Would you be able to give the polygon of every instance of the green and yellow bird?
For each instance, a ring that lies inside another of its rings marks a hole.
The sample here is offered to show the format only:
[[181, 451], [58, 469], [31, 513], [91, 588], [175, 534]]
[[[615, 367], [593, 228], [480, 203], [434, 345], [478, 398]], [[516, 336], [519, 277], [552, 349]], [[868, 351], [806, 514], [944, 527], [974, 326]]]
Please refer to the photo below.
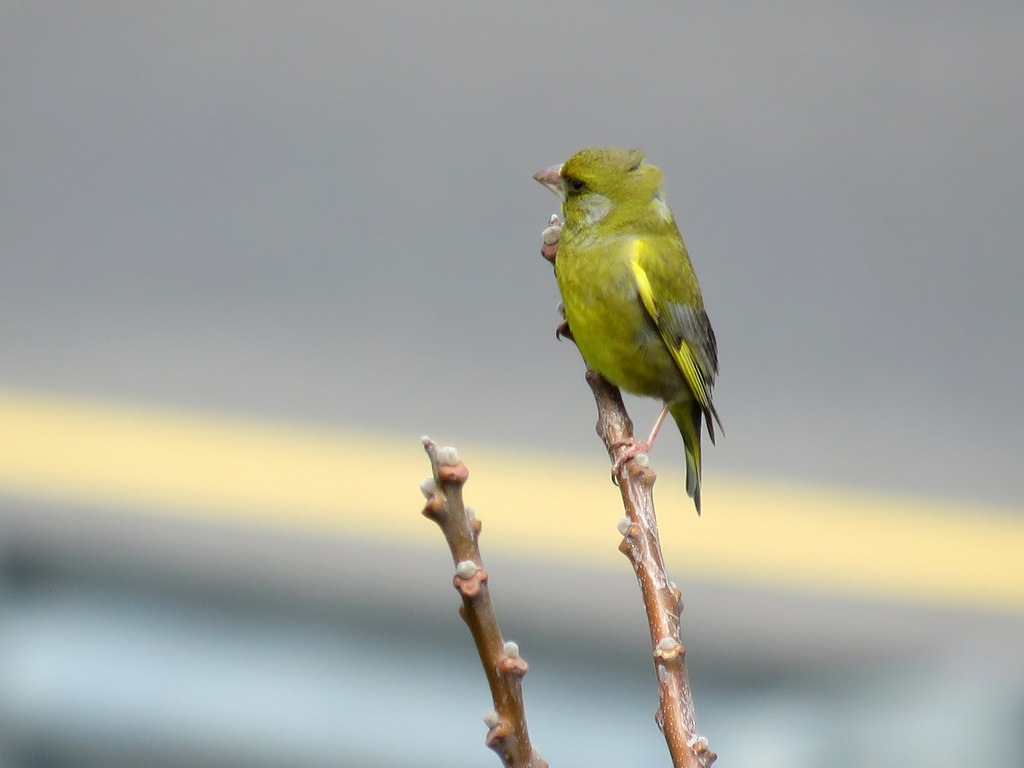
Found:
[[672, 214], [661, 193], [662, 171], [646, 162], [642, 151], [585, 147], [562, 164], [540, 172], [534, 177], [561, 197], [564, 223], [556, 247], [555, 272], [569, 329], [587, 365], [626, 392], [660, 399], [666, 404], [647, 441], [634, 441], [616, 463], [649, 451], [663, 421], [670, 412], [683, 436], [687, 465], [687, 491], [701, 513], [701, 428], [703, 420], [714, 443], [714, 420], [721, 424], [711, 397], [718, 366], [716, 340], [706, 312], [696, 275]]

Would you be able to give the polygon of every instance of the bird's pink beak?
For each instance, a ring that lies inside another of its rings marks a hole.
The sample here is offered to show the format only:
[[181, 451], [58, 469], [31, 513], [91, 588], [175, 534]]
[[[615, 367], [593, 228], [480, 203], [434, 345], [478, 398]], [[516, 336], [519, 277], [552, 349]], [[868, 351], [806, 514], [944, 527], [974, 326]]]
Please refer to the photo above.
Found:
[[534, 174], [533, 178], [555, 193], [560, 199], [564, 198], [562, 183], [560, 172], [563, 166], [560, 164]]

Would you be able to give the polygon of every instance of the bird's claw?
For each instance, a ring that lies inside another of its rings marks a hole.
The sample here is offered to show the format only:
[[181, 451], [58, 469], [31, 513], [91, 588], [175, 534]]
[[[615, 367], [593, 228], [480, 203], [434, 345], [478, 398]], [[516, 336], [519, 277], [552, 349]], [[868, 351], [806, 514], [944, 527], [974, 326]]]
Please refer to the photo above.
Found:
[[556, 328], [556, 339], [566, 338], [574, 342], [574, 338], [566, 318], [564, 304], [560, 303], [557, 308], [562, 320]]
[[646, 455], [650, 450], [652, 446], [649, 440], [640, 441], [630, 438], [629, 439], [615, 442], [611, 445], [611, 450], [616, 453], [611, 470], [612, 480], [615, 485], [618, 485], [618, 475], [622, 468], [625, 464], [641, 455]]

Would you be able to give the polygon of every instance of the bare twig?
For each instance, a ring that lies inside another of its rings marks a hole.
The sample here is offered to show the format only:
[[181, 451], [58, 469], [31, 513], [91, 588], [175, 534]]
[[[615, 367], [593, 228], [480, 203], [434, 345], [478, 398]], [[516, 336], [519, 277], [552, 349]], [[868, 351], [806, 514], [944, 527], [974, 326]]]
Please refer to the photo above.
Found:
[[[649, 625], [656, 675], [660, 689], [660, 702], [656, 720], [666, 739], [674, 768], [708, 768], [718, 756], [709, 749], [707, 739], [698, 735], [692, 698], [685, 661], [686, 652], [680, 637], [681, 593], [668, 577], [662, 556], [653, 501], [653, 485], [657, 476], [649, 467], [646, 455], [642, 454], [620, 466], [616, 476], [627, 516], [618, 525], [623, 538], [619, 548], [626, 555], [633, 567], [640, 587]], [[598, 410], [597, 432], [602, 439], [614, 464], [617, 453], [632, 437], [632, 423], [625, 409], [619, 390], [594, 371], [588, 371], [586, 377], [595, 397]]]
[[423, 514], [439, 525], [449, 546], [455, 565], [454, 585], [464, 601], [459, 613], [469, 627], [491, 690], [494, 709], [485, 714], [484, 720], [489, 729], [485, 743], [498, 754], [505, 768], [547, 768], [547, 764], [532, 747], [529, 739], [521, 681], [529, 668], [515, 643], [503, 641], [487, 586], [488, 575], [484, 568], [478, 545], [481, 524], [463, 503], [462, 488], [468, 478], [468, 470], [453, 448], [442, 448], [425, 436], [423, 443], [431, 461], [432, 477], [425, 480], [422, 488], [427, 501]]

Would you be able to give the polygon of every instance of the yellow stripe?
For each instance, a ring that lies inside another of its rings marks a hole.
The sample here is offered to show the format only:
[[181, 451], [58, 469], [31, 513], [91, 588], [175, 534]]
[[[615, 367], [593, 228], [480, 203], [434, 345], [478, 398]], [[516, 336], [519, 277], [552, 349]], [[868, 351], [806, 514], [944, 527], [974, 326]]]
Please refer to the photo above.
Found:
[[[642, 254], [645, 244], [642, 238], [634, 238], [630, 263], [642, 301], [649, 315], [656, 325], [669, 352], [698, 402], [706, 412], [710, 410], [710, 400], [703, 376], [697, 367], [688, 343], [684, 340], [681, 347], [676, 345], [676, 340], [665, 333], [664, 325], [661, 321], [649, 279], [641, 264]], [[711, 428], [711, 417], [708, 413], [709, 430]]]
[[[0, 391], [0, 494], [118, 508], [133, 512], [227, 517], [243, 522], [306, 528], [329, 533], [442, 546], [436, 528], [418, 514], [424, 503], [417, 486], [429, 469], [416, 433], [400, 440], [316, 428]], [[657, 483], [657, 498], [666, 557], [679, 582], [693, 576], [733, 582], [1016, 612], [1024, 611], [1024, 516], [1018, 512], [860, 492], [821, 489], [713, 475], [704, 480], [705, 516], [697, 519], [686, 496], [683, 475], [665, 471]], [[614, 526], [622, 512], [596, 440], [591, 461], [460, 445], [472, 475], [465, 496], [485, 523], [484, 550], [545, 559], [569, 560], [592, 567], [625, 568]]]
[[632, 245], [632, 254], [630, 263], [641, 299], [651, 319], [657, 322], [658, 316], [657, 308], [654, 300], [652, 287], [645, 271], [640, 263], [641, 255], [644, 245], [642, 238], [634, 238]]
[[[429, 471], [416, 435], [403, 442], [387, 442], [354, 434], [204, 414], [154, 409], [0, 391], [0, 493], [145, 511], [211, 514], [247, 521], [361, 533], [390, 533], [392, 527], [404, 536], [426, 539], [428, 534], [404, 519], [422, 503], [417, 477]], [[392, 475], [408, 482], [384, 481]]]

